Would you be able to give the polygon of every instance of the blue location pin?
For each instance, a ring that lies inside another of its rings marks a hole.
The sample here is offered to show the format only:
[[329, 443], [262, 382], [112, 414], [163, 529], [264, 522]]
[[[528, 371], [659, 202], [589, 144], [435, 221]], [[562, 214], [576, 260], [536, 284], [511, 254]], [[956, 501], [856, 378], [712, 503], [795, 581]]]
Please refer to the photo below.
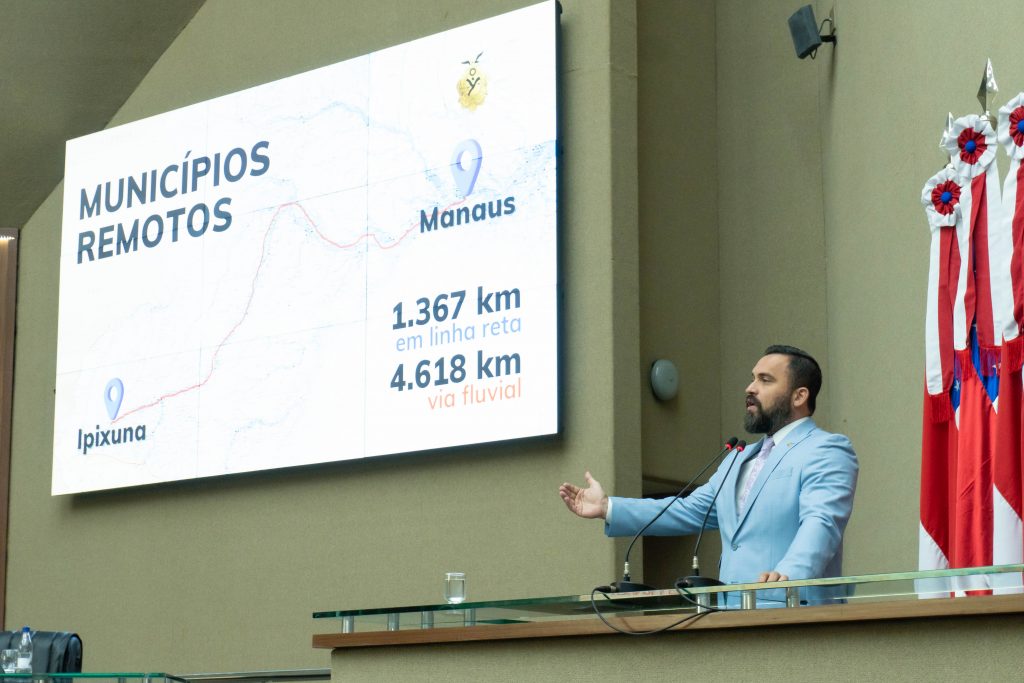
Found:
[[115, 378], [110, 380], [106, 386], [104, 393], [104, 399], [108, 414], [111, 420], [115, 419], [119, 411], [124, 395], [124, 389], [123, 382], [119, 379]]
[[482, 162], [482, 150], [480, 144], [475, 139], [467, 139], [457, 144], [452, 156], [451, 169], [456, 184], [462, 196], [467, 197], [471, 194], [474, 188]]

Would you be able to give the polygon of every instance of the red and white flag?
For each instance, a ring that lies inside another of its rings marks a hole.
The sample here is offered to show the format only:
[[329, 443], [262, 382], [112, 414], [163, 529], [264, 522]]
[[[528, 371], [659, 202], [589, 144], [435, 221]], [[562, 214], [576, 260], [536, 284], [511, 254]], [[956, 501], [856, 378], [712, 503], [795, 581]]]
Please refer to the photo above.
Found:
[[[996, 507], [1004, 504], [994, 478], [998, 436], [1013, 425], [1000, 423], [1000, 385], [1004, 358], [1018, 351], [1019, 324], [1014, 317], [1012, 265], [1013, 241], [1004, 207], [995, 158], [998, 147], [995, 133], [985, 117], [968, 116], [955, 120], [943, 141], [951, 157], [951, 167], [930, 180], [922, 197], [930, 223], [947, 224], [955, 216], [956, 250], [951, 237], [933, 236], [926, 339], [926, 361], [929, 393], [926, 399], [922, 446], [921, 532], [919, 555], [920, 569], [987, 566], [1003, 551], [1002, 540], [995, 537]], [[944, 585], [956, 593], [986, 591], [994, 586], [989, 577], [963, 577]], [[934, 357], [940, 358], [939, 368], [952, 355], [952, 383], [944, 375], [939, 396]], [[1020, 391], [1005, 406], [1007, 413], [1014, 413], [1019, 445]], [[943, 403], [947, 395], [953, 419], [944, 421]], [[1021, 383], [1018, 363], [1017, 386]]]
[[[1024, 337], [1020, 333], [1024, 320], [1024, 213], [1024, 99], [1023, 92], [999, 110], [998, 123], [998, 141], [1010, 157], [1010, 166], [1003, 188], [1003, 216], [1009, 223], [1007, 230], [1011, 242], [1010, 287], [1014, 328], [1006, 333], [1000, 367], [1000, 408], [997, 424], [996, 446], [993, 461], [993, 564], [1015, 564], [1024, 562], [1024, 528], [1022, 524], [1024, 480], [1022, 475], [1024, 408], [1022, 381], [1022, 366], [1024, 362]], [[995, 578], [996, 592], [1021, 592], [1022, 574], [1006, 574]]]
[[[954, 382], [954, 328], [965, 329], [964, 295], [966, 287], [960, 285], [962, 254], [966, 254], [967, 223], [961, 220], [961, 197], [965, 191], [955, 170], [950, 166], [933, 176], [925, 185], [921, 196], [931, 233], [929, 274], [926, 313], [925, 355], [926, 361], [922, 455], [922, 481], [920, 509], [919, 569], [944, 569], [950, 567], [953, 492], [950, 471], [954, 469], [957, 458], [958, 431], [954, 416], [953, 396]], [[932, 581], [928, 586], [918, 585], [919, 592], [949, 593], [948, 581]]]
[[[950, 567], [991, 566], [993, 555], [993, 499], [992, 462], [994, 455], [998, 396], [998, 374], [1003, 332], [1012, 320], [1012, 299], [1009, 274], [1010, 245], [1002, 220], [1001, 188], [995, 159], [998, 148], [995, 133], [987, 119], [979, 116], [966, 116], [955, 120], [946, 144], [960, 177], [970, 184], [969, 200], [965, 202], [965, 221], [969, 216], [970, 254], [967, 271], [967, 297], [975, 296], [974, 318], [967, 317], [970, 330], [968, 347], [957, 346], [954, 373], [960, 375], [960, 399], [957, 413], [958, 439], [957, 459], [954, 474], [954, 504]], [[952, 582], [958, 591], [981, 590], [990, 586], [984, 577], [964, 577]]]

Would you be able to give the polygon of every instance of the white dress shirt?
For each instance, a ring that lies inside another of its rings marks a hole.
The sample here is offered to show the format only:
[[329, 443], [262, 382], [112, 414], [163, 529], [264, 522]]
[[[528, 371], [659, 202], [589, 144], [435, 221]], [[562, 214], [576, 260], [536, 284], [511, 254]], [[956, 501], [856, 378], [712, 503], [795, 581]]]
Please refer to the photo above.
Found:
[[[745, 487], [750, 474], [755, 457], [750, 457], [740, 464], [740, 469], [737, 480], [736, 499], [736, 509], [740, 510], [740, 496]], [[776, 447], [780, 446], [788, 434], [798, 425], [811, 418], [808, 416], [789, 423], [778, 430], [775, 434], [771, 435]]]

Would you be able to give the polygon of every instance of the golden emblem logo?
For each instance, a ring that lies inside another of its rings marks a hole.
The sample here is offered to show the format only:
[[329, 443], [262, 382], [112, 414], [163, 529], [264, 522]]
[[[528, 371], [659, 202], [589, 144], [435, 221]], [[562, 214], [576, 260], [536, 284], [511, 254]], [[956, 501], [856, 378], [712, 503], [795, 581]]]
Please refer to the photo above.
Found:
[[468, 66], [457, 83], [457, 88], [459, 95], [459, 102], [461, 106], [472, 111], [484, 103], [487, 93], [487, 79], [479, 65], [479, 61], [483, 53], [481, 52], [474, 60], [462, 62]]

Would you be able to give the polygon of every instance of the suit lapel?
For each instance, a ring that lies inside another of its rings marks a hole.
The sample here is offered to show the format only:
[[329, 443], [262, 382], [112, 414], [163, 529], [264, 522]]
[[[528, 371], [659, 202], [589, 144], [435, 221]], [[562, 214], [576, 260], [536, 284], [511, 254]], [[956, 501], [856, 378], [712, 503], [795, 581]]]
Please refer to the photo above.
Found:
[[[758, 497], [766, 482], [778, 466], [793, 448], [809, 436], [816, 426], [811, 419], [798, 426], [786, 436], [782, 443], [776, 444], [760, 472], [748, 496], [744, 510], [737, 523], [737, 530], [741, 527], [755, 505]], [[755, 457], [763, 445], [763, 438], [756, 452], [749, 457]]]

